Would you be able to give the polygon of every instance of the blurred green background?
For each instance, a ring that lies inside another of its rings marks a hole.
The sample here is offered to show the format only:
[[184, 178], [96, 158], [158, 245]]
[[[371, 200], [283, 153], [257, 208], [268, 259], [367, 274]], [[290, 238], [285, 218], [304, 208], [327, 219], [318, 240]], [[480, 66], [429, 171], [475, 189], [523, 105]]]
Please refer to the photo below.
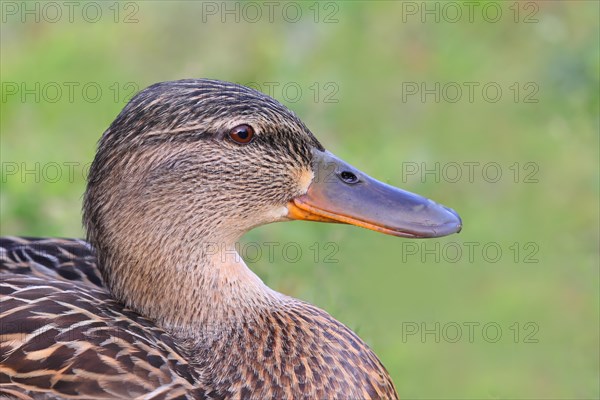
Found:
[[[582, 1], [462, 3], [362, 1], [269, 3], [173, 2], [76, 3], [72, 11], [58, 1], [60, 15], [44, 2], [27, 3], [34, 14], [24, 13], [25, 2], [2, 2], [1, 49], [1, 235], [82, 237], [80, 206], [86, 167], [93, 158], [96, 142], [135, 90], [159, 81], [193, 77], [209, 77], [257, 86], [294, 110], [328, 149], [376, 178], [432, 198], [459, 211], [465, 226], [459, 235], [427, 241], [405, 240], [347, 226], [295, 222], [262, 227], [245, 236], [242, 248], [250, 265], [272, 288], [320, 306], [360, 334], [384, 361], [403, 399], [479, 399], [483, 398], [588, 399], [599, 397], [599, 68], [599, 2]], [[266, 241], [279, 243], [270, 258]], [[424, 169], [436, 169], [440, 172], [421, 175]]]

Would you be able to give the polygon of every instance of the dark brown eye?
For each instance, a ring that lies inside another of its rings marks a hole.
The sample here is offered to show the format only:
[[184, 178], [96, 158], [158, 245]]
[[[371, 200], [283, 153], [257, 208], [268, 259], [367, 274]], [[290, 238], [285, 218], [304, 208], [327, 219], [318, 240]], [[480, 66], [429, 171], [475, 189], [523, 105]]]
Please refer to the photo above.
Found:
[[254, 129], [250, 126], [246, 124], [242, 124], [232, 128], [229, 132], [229, 137], [237, 143], [242, 144], [246, 144], [250, 143], [253, 139], [255, 134]]

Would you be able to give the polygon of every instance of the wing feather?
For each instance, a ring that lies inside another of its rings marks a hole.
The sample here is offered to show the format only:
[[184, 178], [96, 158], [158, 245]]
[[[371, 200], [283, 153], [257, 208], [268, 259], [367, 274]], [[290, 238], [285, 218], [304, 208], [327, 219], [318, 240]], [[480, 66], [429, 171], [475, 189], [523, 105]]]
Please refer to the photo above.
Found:
[[159, 398], [201, 399], [206, 397], [199, 385], [202, 380], [195, 369], [189, 365], [187, 353], [176, 344], [168, 334], [113, 299], [105, 288], [91, 248], [82, 240], [50, 239], [0, 238], [0, 397], [23, 399], [54, 398], [88, 399]]

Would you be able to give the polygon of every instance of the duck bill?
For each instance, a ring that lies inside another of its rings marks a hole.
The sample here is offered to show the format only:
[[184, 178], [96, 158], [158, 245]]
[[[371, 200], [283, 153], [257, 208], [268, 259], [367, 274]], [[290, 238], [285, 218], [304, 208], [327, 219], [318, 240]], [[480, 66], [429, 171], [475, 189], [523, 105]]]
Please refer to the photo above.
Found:
[[288, 202], [288, 219], [345, 223], [396, 236], [416, 238], [428, 238], [439, 237], [459, 232], [463, 223], [455, 211], [426, 198], [394, 187], [374, 179], [329, 153], [315, 150], [313, 161], [313, 170], [315, 175], [306, 193]]

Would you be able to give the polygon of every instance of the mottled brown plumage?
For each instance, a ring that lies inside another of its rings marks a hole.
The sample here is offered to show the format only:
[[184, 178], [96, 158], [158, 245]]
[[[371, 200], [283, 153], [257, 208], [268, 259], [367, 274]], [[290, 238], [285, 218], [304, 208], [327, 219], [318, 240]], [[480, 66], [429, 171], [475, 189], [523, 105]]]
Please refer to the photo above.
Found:
[[[315, 178], [314, 158], [325, 150], [301, 121], [290, 111], [270, 97], [239, 85], [209, 80], [185, 80], [155, 84], [136, 95], [102, 136], [90, 173], [84, 204], [84, 220], [90, 244], [82, 240], [5, 238], [0, 242], [1, 297], [0, 394], [16, 398], [143, 399], [344, 399], [397, 398], [396, 392], [387, 371], [366, 344], [349, 329], [318, 308], [271, 290], [248, 268], [234, 250], [235, 241], [254, 226], [291, 219], [288, 202], [305, 194]], [[238, 124], [250, 124], [256, 133], [250, 145], [235, 143], [227, 133]], [[331, 216], [316, 216], [300, 210], [303, 219], [331, 221]]]

